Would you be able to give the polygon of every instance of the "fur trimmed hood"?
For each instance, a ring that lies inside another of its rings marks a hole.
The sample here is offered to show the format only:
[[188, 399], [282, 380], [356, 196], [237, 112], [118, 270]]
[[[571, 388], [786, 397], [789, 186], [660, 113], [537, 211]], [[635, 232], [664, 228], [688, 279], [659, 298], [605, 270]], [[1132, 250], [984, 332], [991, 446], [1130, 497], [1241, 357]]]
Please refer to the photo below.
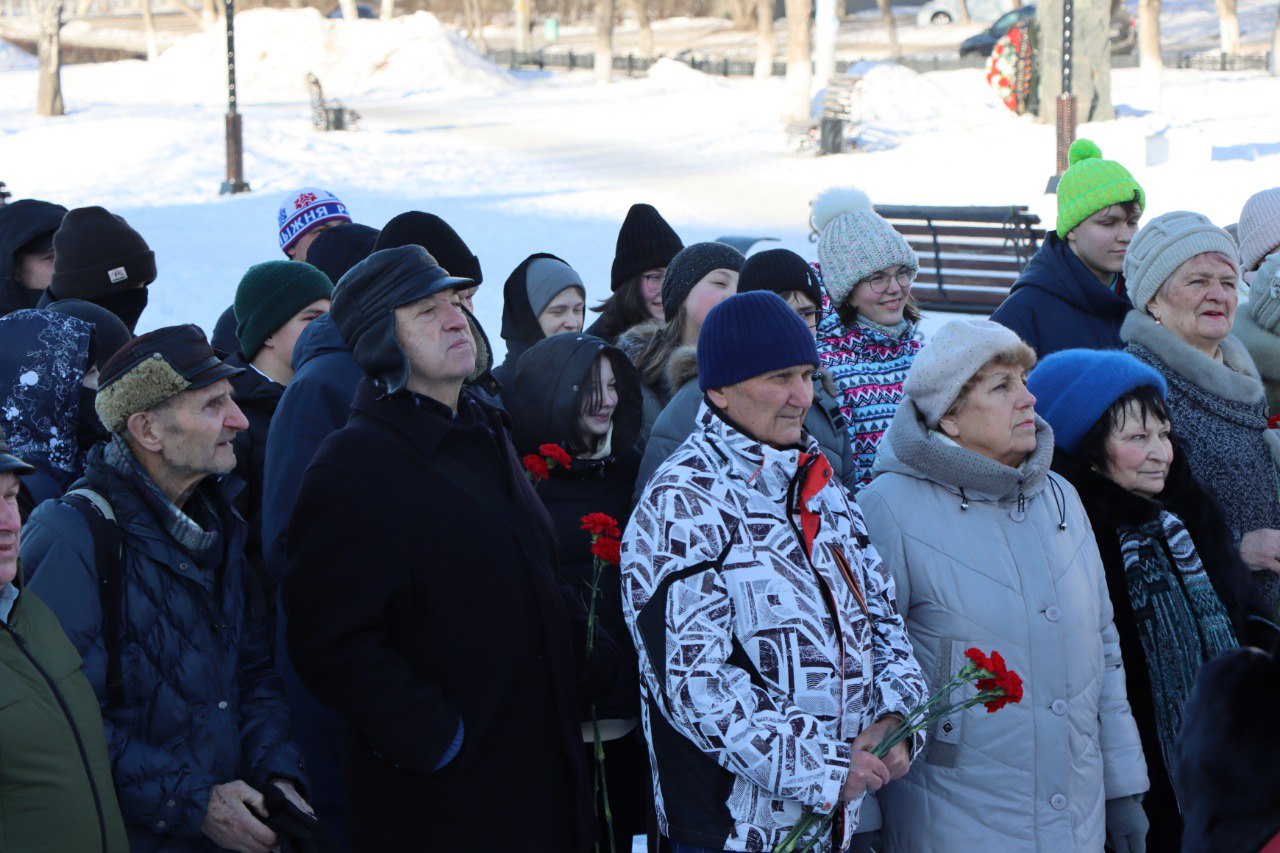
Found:
[[1256, 365], [1243, 344], [1234, 335], [1228, 335], [1219, 346], [1224, 359], [1221, 365], [1183, 341], [1167, 328], [1157, 323], [1148, 315], [1136, 309], [1129, 313], [1121, 329], [1121, 337], [1125, 342], [1143, 347], [1158, 357], [1174, 372], [1199, 387], [1207, 394], [1236, 403], [1253, 403], [1263, 398], [1264, 391]]
[[619, 334], [617, 346], [633, 364], [637, 364], [639, 357], [661, 327], [655, 322], [643, 322]]

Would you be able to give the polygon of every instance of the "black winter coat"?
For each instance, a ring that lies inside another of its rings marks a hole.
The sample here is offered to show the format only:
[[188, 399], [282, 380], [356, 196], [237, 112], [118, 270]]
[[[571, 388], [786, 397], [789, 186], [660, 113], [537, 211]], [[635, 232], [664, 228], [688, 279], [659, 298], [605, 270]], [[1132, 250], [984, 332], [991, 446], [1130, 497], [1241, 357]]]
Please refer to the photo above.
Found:
[[524, 260], [515, 268], [504, 284], [504, 299], [501, 328], [501, 336], [506, 344], [507, 350], [503, 363], [492, 371], [493, 375], [504, 388], [510, 388], [519, 357], [530, 347], [545, 337], [540, 325], [529, 301], [526, 279], [529, 264], [536, 259], [544, 258], [567, 263], [557, 256], [546, 253], [535, 253]]
[[1009, 295], [990, 317], [1016, 333], [1036, 351], [1040, 359], [1060, 350], [1074, 348], [1101, 349], [1121, 349], [1125, 346], [1118, 333], [1131, 307], [1122, 277], [1115, 292], [1099, 280], [1071, 250], [1067, 242], [1050, 233], [1013, 286]]
[[1060, 450], [1055, 450], [1052, 470], [1066, 478], [1077, 490], [1089, 517], [1103, 562], [1125, 666], [1128, 700], [1140, 732], [1151, 788], [1142, 801], [1151, 825], [1147, 840], [1148, 850], [1179, 850], [1182, 824], [1171, 781], [1171, 769], [1165, 766], [1159, 742], [1146, 656], [1131, 607], [1117, 526], [1136, 525], [1155, 519], [1163, 508], [1179, 517], [1190, 535], [1209, 578], [1235, 629], [1237, 638], [1243, 638], [1246, 615], [1262, 613], [1258, 593], [1236, 551], [1219, 506], [1192, 476], [1185, 454], [1177, 447], [1164, 491], [1153, 501], [1123, 490], [1104, 475], [1089, 470]]
[[[505, 397], [512, 422], [516, 449], [521, 456], [535, 452], [543, 442], [564, 446], [572, 441], [577, 421], [573, 403], [579, 385], [588, 380], [588, 372], [601, 353], [611, 358], [620, 399], [614, 413], [611, 455], [601, 459], [574, 459], [571, 469], [553, 468], [550, 477], [535, 487], [554, 525], [564, 576], [573, 584], [585, 605], [589, 604], [595, 563], [590, 551], [591, 535], [580, 528], [582, 516], [598, 511], [614, 517], [624, 528], [633, 508], [631, 494], [641, 459], [635, 445], [641, 421], [639, 375], [623, 353], [598, 338], [583, 334], [560, 334], [538, 343], [525, 352], [517, 364], [512, 390]], [[599, 627], [611, 637], [619, 651], [621, 676], [615, 690], [596, 704], [598, 719], [632, 719], [639, 716], [639, 663], [623, 619], [619, 568], [611, 565], [601, 576], [596, 600]]]
[[[456, 417], [437, 402], [405, 392], [379, 398], [372, 383], [362, 379], [347, 425], [325, 439], [303, 479], [288, 532], [288, 569], [282, 591], [292, 662], [308, 687], [343, 716], [344, 775], [352, 846], [356, 850], [488, 850], [581, 851], [590, 846], [595, 831], [579, 725], [581, 704], [589, 697], [581, 660], [586, 614], [560, 578], [551, 524], [518, 465], [502, 414], [464, 390]], [[617, 663], [611, 646], [598, 650], [614, 667], [596, 693], [611, 689]], [[461, 748], [451, 759], [448, 752], [461, 732]]]
[[41, 236], [58, 230], [67, 209], [60, 205], [38, 200], [24, 199], [0, 207], [0, 317], [18, 310], [37, 307], [42, 291], [29, 290], [14, 279], [16, 253], [23, 246]]

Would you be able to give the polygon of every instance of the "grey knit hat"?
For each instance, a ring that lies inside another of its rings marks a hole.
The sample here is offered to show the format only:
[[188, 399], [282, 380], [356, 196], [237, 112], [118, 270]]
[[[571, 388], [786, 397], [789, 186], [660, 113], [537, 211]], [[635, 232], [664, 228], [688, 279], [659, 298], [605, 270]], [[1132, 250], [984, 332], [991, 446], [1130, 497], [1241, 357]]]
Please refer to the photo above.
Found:
[[1175, 211], [1156, 217], [1141, 228], [1130, 243], [1123, 264], [1123, 272], [1130, 301], [1136, 309], [1143, 312], [1162, 286], [1183, 263], [1200, 254], [1215, 252], [1223, 253], [1239, 269], [1239, 257], [1236, 245], [1229, 234], [1201, 214], [1188, 211]]
[[1023, 343], [1017, 334], [997, 322], [984, 319], [961, 319], [949, 322], [937, 332], [915, 358], [904, 384], [904, 392], [915, 404], [930, 428], [935, 428], [958, 397], [963, 386], [993, 358], [1000, 354], [1015, 350]]
[[905, 238], [875, 211], [869, 198], [860, 190], [847, 187], [834, 187], [823, 192], [813, 200], [811, 208], [811, 226], [819, 235], [817, 252], [823, 281], [833, 305], [838, 307], [844, 304], [859, 281], [878, 271], [903, 265], [914, 271], [919, 270], [919, 259]]
[[1268, 256], [1280, 248], [1280, 186], [1256, 193], [1247, 200], [1241, 212], [1237, 227], [1243, 271], [1255, 269]]
[[1255, 275], [1249, 289], [1248, 309], [1253, 319], [1258, 326], [1274, 334], [1280, 327], [1280, 251], [1267, 257]]
[[702, 242], [690, 245], [678, 252], [668, 265], [661, 292], [664, 315], [669, 320], [673, 318], [695, 285], [708, 274], [717, 269], [727, 269], [736, 272], [740, 271], [745, 261], [743, 254], [728, 244], [713, 242]]

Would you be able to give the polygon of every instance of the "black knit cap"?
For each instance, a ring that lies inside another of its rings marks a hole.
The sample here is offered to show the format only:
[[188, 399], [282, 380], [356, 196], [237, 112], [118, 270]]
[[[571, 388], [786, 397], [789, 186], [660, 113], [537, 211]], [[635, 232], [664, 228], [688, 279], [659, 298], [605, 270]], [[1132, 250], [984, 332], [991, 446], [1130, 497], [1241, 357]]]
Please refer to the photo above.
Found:
[[54, 272], [50, 287], [51, 294], [58, 299], [79, 299], [92, 300], [154, 281], [156, 277], [155, 257], [145, 240], [122, 218], [100, 207], [75, 208], [67, 213], [53, 239], [54, 253]]
[[132, 336], [129, 330], [121, 320], [109, 310], [93, 303], [76, 299], [54, 301], [42, 310], [78, 318], [94, 326], [91, 357], [93, 363], [101, 372], [110, 358], [130, 341]]
[[374, 251], [412, 245], [416, 245], [426, 249], [439, 265], [452, 276], [471, 279], [476, 286], [482, 284], [483, 278], [479, 260], [456, 232], [445, 220], [434, 214], [418, 211], [409, 211], [396, 216], [385, 225], [374, 247]]
[[611, 274], [611, 290], [616, 291], [625, 281], [650, 269], [665, 268], [684, 246], [677, 234], [653, 206], [641, 203], [631, 207], [619, 231]]
[[693, 244], [681, 250], [669, 263], [661, 291], [662, 301], [665, 317], [669, 320], [673, 318], [691, 291], [701, 279], [716, 269], [727, 269], [736, 272], [740, 271], [745, 259], [741, 252], [727, 244], [715, 242], [704, 242]]
[[306, 262], [323, 272], [334, 285], [353, 267], [372, 253], [380, 231], [371, 227], [354, 223], [345, 223], [320, 232], [307, 249]]
[[737, 292], [770, 291], [781, 295], [791, 291], [801, 291], [813, 301], [815, 307], [822, 307], [822, 293], [816, 274], [810, 264], [799, 255], [789, 250], [780, 248], [759, 252], [747, 258], [740, 271]]

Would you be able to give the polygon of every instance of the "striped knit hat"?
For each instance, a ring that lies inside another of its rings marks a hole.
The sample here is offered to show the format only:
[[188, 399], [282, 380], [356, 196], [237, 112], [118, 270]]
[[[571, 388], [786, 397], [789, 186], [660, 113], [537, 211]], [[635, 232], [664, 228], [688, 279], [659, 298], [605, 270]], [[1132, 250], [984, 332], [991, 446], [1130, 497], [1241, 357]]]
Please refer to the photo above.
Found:
[[1057, 211], [1056, 232], [1059, 238], [1065, 240], [1068, 233], [1093, 214], [1112, 205], [1135, 201], [1145, 210], [1146, 204], [1145, 193], [1129, 171], [1117, 162], [1103, 159], [1099, 147], [1089, 139], [1076, 139], [1069, 149], [1069, 167], [1062, 175], [1057, 188]]
[[811, 226], [819, 235], [817, 254], [826, 288], [833, 305], [837, 307], [844, 304], [859, 281], [876, 272], [892, 267], [905, 266], [914, 271], [919, 269], [918, 258], [903, 236], [875, 212], [870, 199], [860, 190], [850, 187], [833, 187], [816, 196], [811, 205]]
[[291, 247], [304, 235], [322, 224], [343, 222], [350, 223], [352, 219], [345, 205], [332, 193], [324, 189], [305, 187], [292, 193], [284, 199], [278, 212], [278, 224], [280, 248], [287, 256]]

